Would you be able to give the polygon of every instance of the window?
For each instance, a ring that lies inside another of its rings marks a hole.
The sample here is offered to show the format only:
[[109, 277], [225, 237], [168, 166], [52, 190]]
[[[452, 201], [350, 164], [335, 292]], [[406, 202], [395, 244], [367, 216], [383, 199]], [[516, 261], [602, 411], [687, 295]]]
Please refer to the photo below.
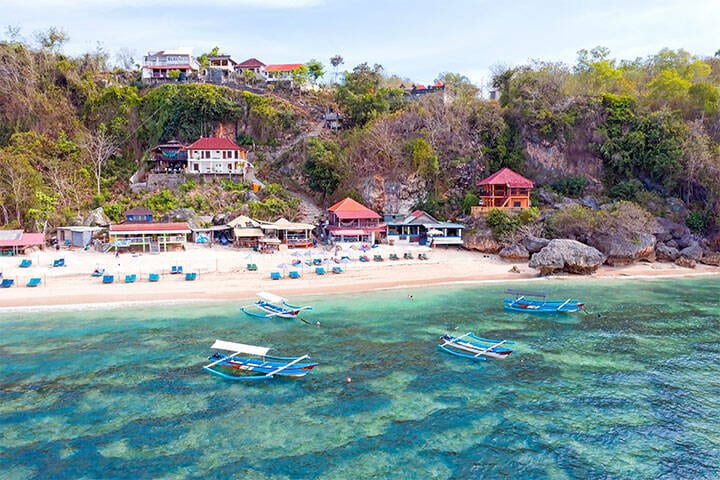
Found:
[[519, 200], [515, 200], [513, 203], [513, 207], [516, 208], [521, 208], [521, 202]]

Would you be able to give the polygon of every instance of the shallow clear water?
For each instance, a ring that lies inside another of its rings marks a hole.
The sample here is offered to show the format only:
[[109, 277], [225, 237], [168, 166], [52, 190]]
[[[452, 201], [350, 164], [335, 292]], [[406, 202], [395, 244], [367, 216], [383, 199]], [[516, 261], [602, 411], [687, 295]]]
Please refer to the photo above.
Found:
[[[295, 303], [310, 302], [316, 308], [303, 316], [311, 325], [298, 321], [251, 319], [238, 311], [239, 303], [126, 306], [87, 310], [0, 311], [0, 478], [145, 478], [344, 479], [617, 478], [720, 479], [720, 288], [715, 277], [680, 280], [629, 281], [561, 280], [514, 286], [587, 300], [588, 314], [536, 316], [502, 311], [505, 284], [444, 287], [290, 299]], [[248, 383], [223, 380], [202, 371], [213, 341], [219, 339], [272, 347], [280, 355], [310, 354], [320, 365], [304, 379]], [[468, 332], [517, 341], [510, 358], [475, 363], [437, 350], [439, 335]]]

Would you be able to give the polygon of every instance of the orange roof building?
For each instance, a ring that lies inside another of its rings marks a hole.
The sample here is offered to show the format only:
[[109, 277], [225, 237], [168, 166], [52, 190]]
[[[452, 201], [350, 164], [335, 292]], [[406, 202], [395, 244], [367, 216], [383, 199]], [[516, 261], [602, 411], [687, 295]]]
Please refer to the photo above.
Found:
[[480, 205], [472, 208], [473, 215], [482, 214], [494, 208], [505, 209], [525, 209], [530, 207], [530, 194], [534, 185], [532, 181], [518, 174], [509, 168], [504, 167], [478, 183], [480, 200]]
[[358, 242], [375, 243], [376, 236], [384, 233], [386, 229], [386, 225], [380, 221], [382, 217], [376, 212], [368, 208], [356, 201], [348, 197], [340, 201], [328, 208], [329, 216], [328, 222], [324, 230], [329, 240], [336, 242]]

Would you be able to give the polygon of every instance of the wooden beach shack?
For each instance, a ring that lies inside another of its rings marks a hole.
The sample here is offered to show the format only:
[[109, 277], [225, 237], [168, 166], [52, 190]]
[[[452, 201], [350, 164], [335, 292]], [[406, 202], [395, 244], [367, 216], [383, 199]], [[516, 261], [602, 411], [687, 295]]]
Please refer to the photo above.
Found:
[[530, 195], [534, 185], [532, 181], [515, 172], [509, 168], [505, 167], [477, 183], [479, 190], [479, 205], [471, 207], [471, 214], [475, 217], [484, 215], [493, 209], [520, 210], [530, 208]]
[[286, 245], [290, 248], [303, 247], [313, 247], [313, 235], [314, 225], [305, 223], [291, 222], [284, 218], [281, 218], [274, 222], [260, 222], [260, 227], [264, 233], [266, 238], [277, 238], [281, 243]]
[[385, 235], [386, 229], [386, 224], [382, 222], [379, 214], [356, 201], [348, 197], [328, 208], [328, 220], [324, 228], [324, 232], [327, 239], [332, 242], [360, 242], [372, 244], [380, 237]]
[[27, 249], [35, 247], [43, 248], [45, 243], [45, 235], [42, 233], [29, 233], [22, 230], [0, 230], [0, 254], [6, 256], [11, 256], [25, 254]]
[[233, 243], [235, 247], [244, 248], [253, 248], [257, 249], [260, 245], [260, 241], [265, 235], [263, 231], [260, 227], [260, 223], [244, 215], [240, 215], [226, 224], [233, 229]]

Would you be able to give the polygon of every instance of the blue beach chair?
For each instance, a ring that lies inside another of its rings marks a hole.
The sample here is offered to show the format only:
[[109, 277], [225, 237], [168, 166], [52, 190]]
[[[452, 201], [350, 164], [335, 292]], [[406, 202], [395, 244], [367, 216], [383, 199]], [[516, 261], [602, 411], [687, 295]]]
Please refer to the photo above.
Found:
[[324, 267], [317, 267], [315, 270], [316, 274], [321, 275], [325, 275], [326, 273], [326, 271]]
[[332, 272], [336, 274], [340, 274], [344, 272], [343, 268], [339, 266], [336, 266], [332, 268]]
[[27, 287], [37, 287], [41, 282], [41, 278], [37, 277], [33, 277], [32, 279], [31, 277], [27, 284]]
[[127, 274], [125, 277], [125, 283], [134, 283], [136, 280], [136, 274]]
[[110, 284], [114, 282], [114, 276], [112, 275], [104, 275], [102, 279], [102, 283], [105, 284]]
[[297, 271], [290, 271], [289, 274], [289, 278], [293, 279], [297, 279], [301, 278], [300, 273]]
[[158, 282], [160, 278], [160, 275], [156, 273], [151, 273], [148, 278], [149, 282]]
[[6, 278], [5, 280], [4, 278], [0, 284], [0, 288], [8, 288], [12, 286], [14, 282], [14, 279], [10, 279]]
[[271, 272], [271, 279], [276, 280], [278, 280], [282, 278], [282, 276], [280, 272]]
[[19, 267], [22, 268], [27, 268], [31, 266], [32, 264], [32, 260], [28, 259], [23, 259], [20, 264]]
[[195, 272], [189, 272], [185, 274], [185, 280], [188, 281], [192, 281], [196, 280], [197, 276], [197, 273]]

